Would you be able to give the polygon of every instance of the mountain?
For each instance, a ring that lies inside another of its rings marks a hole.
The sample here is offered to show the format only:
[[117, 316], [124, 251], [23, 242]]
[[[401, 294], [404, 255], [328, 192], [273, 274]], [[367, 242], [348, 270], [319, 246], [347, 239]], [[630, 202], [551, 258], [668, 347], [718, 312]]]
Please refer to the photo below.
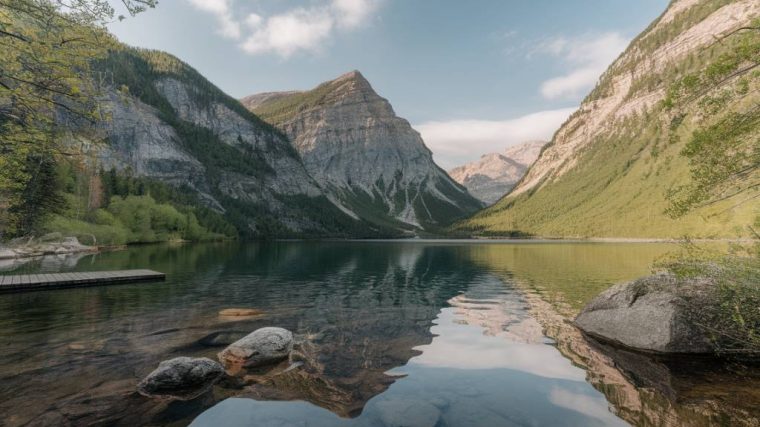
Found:
[[388, 101], [377, 94], [366, 79], [356, 70], [308, 91], [252, 95], [240, 101], [254, 113], [286, 134], [301, 157], [308, 172], [327, 193], [329, 198], [337, 204], [350, 216], [376, 224], [408, 231], [420, 229], [434, 230], [473, 213], [483, 207], [482, 203], [473, 197], [434, 163], [430, 152], [419, 135], [407, 121], [397, 116]]
[[497, 201], [513, 188], [526, 172], [530, 166], [537, 158], [541, 149], [547, 142], [543, 141], [530, 141], [525, 143], [510, 147], [501, 153], [491, 153], [483, 155], [479, 160], [460, 166], [449, 171], [449, 175], [456, 181], [466, 187], [471, 194], [490, 206]]
[[94, 65], [95, 75], [103, 93], [102, 108], [108, 118], [98, 125], [105, 144], [94, 143], [80, 132], [73, 138], [85, 145], [97, 168], [116, 171], [121, 174], [160, 181], [187, 192], [200, 203], [222, 214], [236, 226], [243, 236], [260, 237], [291, 236], [359, 236], [388, 235], [376, 227], [372, 228], [346, 214], [326, 197], [319, 184], [311, 177], [285, 135], [250, 112], [237, 101], [225, 94], [188, 65], [167, 53], [123, 47], [114, 51]]
[[[743, 167], [725, 174], [725, 188], [716, 203], [702, 203], [697, 209], [679, 217], [668, 215], [679, 196], [689, 189], [699, 190], [700, 178], [692, 175], [700, 163], [709, 162], [711, 155], [703, 153], [702, 159], [695, 158], [706, 142], [734, 141], [712, 153], [712, 158], [738, 149], [751, 162], [751, 153], [759, 147], [758, 115], [760, 76], [756, 68], [760, 62], [760, 34], [757, 30], [760, 13], [760, 3], [754, 0], [674, 0], [657, 20], [638, 36], [600, 78], [595, 88], [560, 129], [521, 181], [507, 197], [456, 227], [473, 234], [502, 235], [521, 233], [544, 236], [611, 237], [745, 237], [757, 207], [757, 187], [733, 192], [729, 184], [745, 178]], [[714, 164], [712, 169], [732, 171], [734, 164]]]
[[536, 161], [540, 154], [542, 149], [549, 141], [533, 140], [535, 141], [528, 141], [524, 143], [509, 147], [504, 151], [504, 155], [518, 163], [529, 167]]

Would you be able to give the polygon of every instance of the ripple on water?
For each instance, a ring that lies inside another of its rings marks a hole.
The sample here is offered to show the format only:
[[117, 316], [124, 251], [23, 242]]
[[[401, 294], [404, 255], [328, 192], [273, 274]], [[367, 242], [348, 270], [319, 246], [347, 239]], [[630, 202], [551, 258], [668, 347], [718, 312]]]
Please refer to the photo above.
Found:
[[[57, 271], [150, 268], [167, 273], [167, 282], [0, 296], [0, 409], [6, 425], [54, 425], [99, 423], [152, 424], [239, 425], [272, 425], [307, 422], [311, 425], [395, 425], [401, 418], [419, 425], [553, 425], [613, 425], [645, 419], [655, 407], [642, 397], [648, 392], [627, 380], [608, 356], [594, 349], [543, 300], [524, 290], [543, 286], [545, 296], [565, 295], [563, 301], [582, 301], [608, 284], [646, 274], [653, 259], [667, 250], [666, 245], [509, 244], [399, 242], [291, 242], [254, 244], [234, 243], [173, 246], [156, 245], [70, 259], [36, 260], [19, 267], [28, 271]], [[178, 356], [214, 358], [220, 347], [262, 326], [283, 326], [299, 336], [298, 365], [290, 370], [288, 361], [269, 372], [250, 372], [247, 378], [228, 379], [215, 386], [214, 393], [189, 403], [156, 402], [134, 395], [135, 384], [163, 360]], [[218, 315], [221, 310], [236, 307], [254, 308], [264, 315], [231, 320]], [[683, 415], [687, 405], [661, 398], [674, 409], [667, 414], [677, 420], [698, 420]], [[740, 419], [733, 411], [717, 411], [731, 421]]]

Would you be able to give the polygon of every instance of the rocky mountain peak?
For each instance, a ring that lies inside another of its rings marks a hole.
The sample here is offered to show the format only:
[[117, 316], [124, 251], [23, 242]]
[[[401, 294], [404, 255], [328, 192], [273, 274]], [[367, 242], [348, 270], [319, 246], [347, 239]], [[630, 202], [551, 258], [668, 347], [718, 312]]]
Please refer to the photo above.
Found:
[[346, 73], [333, 80], [333, 82], [354, 82], [358, 84], [369, 85], [368, 80], [362, 75], [360, 71], [356, 70], [351, 71]]
[[357, 71], [352, 71], [307, 91], [284, 95], [255, 95], [248, 98], [257, 101], [245, 103], [256, 114], [283, 131], [300, 154], [307, 169], [322, 187], [332, 192], [331, 199], [353, 215], [382, 223], [394, 223], [403, 229], [423, 228], [443, 225], [477, 210], [482, 205], [469, 194], [433, 162], [432, 155], [408, 121], [396, 115], [390, 103], [375, 92], [369, 82]]
[[[356, 70], [346, 73], [331, 81], [321, 84], [315, 91], [318, 93], [324, 92], [323, 96], [318, 104], [322, 105], [333, 104], [343, 102], [379, 102], [378, 106], [390, 110], [386, 114], [393, 114], [392, 108], [388, 102], [377, 94], [368, 80], [358, 70]], [[380, 104], [386, 104], [381, 106]]]
[[523, 176], [531, 164], [535, 161], [546, 141], [530, 141], [509, 147], [505, 151], [485, 154], [478, 160], [453, 169], [449, 171], [450, 176], [459, 183], [463, 185], [476, 197], [488, 204], [492, 204], [505, 195]]

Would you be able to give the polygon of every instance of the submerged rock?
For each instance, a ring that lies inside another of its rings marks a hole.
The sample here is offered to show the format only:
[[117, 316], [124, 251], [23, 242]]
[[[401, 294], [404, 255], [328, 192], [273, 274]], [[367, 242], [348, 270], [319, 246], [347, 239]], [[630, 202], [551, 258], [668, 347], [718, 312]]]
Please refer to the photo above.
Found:
[[575, 324], [583, 331], [592, 337], [638, 350], [659, 353], [713, 353], [716, 349], [705, 329], [697, 325], [695, 313], [699, 310], [695, 300], [702, 304], [710, 304], [712, 283], [705, 279], [679, 280], [671, 274], [660, 274], [627, 283], [616, 285], [599, 295], [587, 305], [575, 319]]
[[230, 345], [223, 351], [218, 354], [219, 359], [226, 367], [235, 366], [255, 367], [280, 361], [288, 357], [293, 347], [293, 336], [291, 332], [285, 329], [276, 327], [266, 327], [257, 330]]
[[261, 310], [247, 308], [230, 308], [219, 311], [219, 316], [230, 317], [241, 317], [256, 316], [264, 314]]
[[155, 398], [162, 398], [178, 400], [190, 400], [200, 396], [209, 390], [218, 379], [224, 374], [224, 370], [220, 364], [208, 358], [199, 358], [179, 357], [174, 359], [161, 362], [158, 368], [152, 372], [138, 384], [137, 391], [144, 396]]
[[385, 426], [392, 427], [433, 427], [438, 424], [441, 414], [440, 410], [435, 406], [425, 401], [410, 399], [403, 399], [395, 398], [379, 401], [375, 407], [381, 420]]

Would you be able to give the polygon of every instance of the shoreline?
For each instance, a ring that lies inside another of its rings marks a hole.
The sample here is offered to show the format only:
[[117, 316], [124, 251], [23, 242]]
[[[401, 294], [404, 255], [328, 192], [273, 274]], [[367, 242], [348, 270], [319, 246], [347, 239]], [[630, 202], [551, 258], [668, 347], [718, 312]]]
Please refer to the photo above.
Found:
[[[760, 243], [760, 239], [744, 238], [705, 238], [691, 239], [657, 238], [599, 237], [588, 238], [562, 237], [534, 237], [526, 238], [504, 237], [442, 237], [378, 238], [298, 238], [234, 240], [234, 241], [254, 243], [277, 242], [342, 242], [385, 243], [472, 244], [491, 244], [506, 243], [511, 244], [594, 243], [667, 244], [698, 243], [721, 243], [754, 244]], [[77, 242], [41, 242], [35, 245], [28, 244], [14, 247], [0, 244], [0, 261], [41, 257], [55, 255], [70, 255], [82, 253], [97, 253], [121, 250], [127, 249], [131, 247], [162, 244], [192, 244], [199, 243], [220, 242], [219, 240], [205, 241], [181, 241], [141, 242], [132, 243], [121, 245], [108, 245], [94, 246], [82, 245]]]

